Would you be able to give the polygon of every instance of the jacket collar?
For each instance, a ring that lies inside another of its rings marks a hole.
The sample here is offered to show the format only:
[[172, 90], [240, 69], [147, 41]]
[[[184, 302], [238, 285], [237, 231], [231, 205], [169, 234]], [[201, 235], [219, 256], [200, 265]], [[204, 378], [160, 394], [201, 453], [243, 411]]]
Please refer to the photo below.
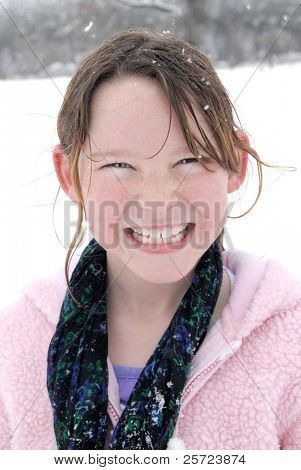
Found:
[[[265, 269], [265, 261], [259, 258], [256, 255], [240, 250], [233, 249], [222, 252], [224, 266], [230, 269], [236, 276], [234, 287], [231, 293], [231, 297], [229, 305], [232, 313], [231, 319], [225, 318], [223, 323], [225, 327], [232, 331], [239, 327], [243, 321], [246, 310], [256, 291]], [[47, 318], [50, 324], [58, 324], [60, 312], [64, 298], [67, 289], [67, 285], [65, 277], [64, 266], [60, 266], [57, 270], [47, 277], [43, 277], [30, 282], [23, 287], [21, 291]], [[69, 276], [69, 281], [78, 260], [75, 254], [70, 263]]]

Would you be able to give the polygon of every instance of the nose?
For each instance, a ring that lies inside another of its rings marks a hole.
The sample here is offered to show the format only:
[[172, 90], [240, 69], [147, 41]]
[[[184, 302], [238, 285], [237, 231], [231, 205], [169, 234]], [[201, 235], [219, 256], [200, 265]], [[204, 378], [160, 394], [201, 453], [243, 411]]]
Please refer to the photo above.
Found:
[[185, 219], [187, 208], [185, 203], [178, 199], [176, 191], [177, 187], [166, 175], [163, 174], [159, 175], [154, 173], [144, 179], [136, 190], [131, 196], [132, 205], [131, 203], [127, 212], [130, 217], [137, 222], [138, 225], [146, 226], [150, 225], [171, 224]]
[[167, 202], [173, 199], [176, 187], [171, 181], [167, 174], [156, 172], [152, 172], [144, 177], [144, 179], [136, 190], [133, 198], [141, 203], [149, 202], [150, 201]]

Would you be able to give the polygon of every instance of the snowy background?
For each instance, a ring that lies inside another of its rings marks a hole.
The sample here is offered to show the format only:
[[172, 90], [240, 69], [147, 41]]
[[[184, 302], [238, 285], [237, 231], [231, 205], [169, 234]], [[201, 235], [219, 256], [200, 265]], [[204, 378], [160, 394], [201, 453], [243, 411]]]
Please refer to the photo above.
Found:
[[143, 26], [161, 31], [169, 31], [198, 46], [219, 66], [233, 66], [261, 61], [264, 56], [265, 63], [278, 64], [301, 59], [301, 5], [299, 0], [131, 0], [50, 0], [0, 0], [0, 78], [47, 77], [48, 72], [52, 76], [65, 76], [72, 75], [75, 65], [89, 52], [98, 46], [104, 40], [121, 30], [131, 27]]
[[[53, 212], [54, 203], [59, 184], [53, 166], [51, 149], [57, 143], [56, 118], [69, 77], [57, 77], [52, 79], [0, 80], [0, 103], [1, 160], [0, 158], [2, 228], [0, 238], [2, 257], [1, 295], [0, 308], [4, 307], [19, 296], [19, 289], [32, 280], [43, 275], [47, 276], [64, 264], [67, 248], [75, 229], [77, 210], [61, 189]], [[282, 262], [301, 278], [301, 252], [300, 248], [301, 232], [300, 212], [301, 190], [300, 110], [301, 106], [301, 63], [285, 64], [274, 66], [261, 66], [253, 73], [258, 66], [254, 64], [230, 69], [225, 68], [217, 70], [235, 105], [243, 127], [248, 133], [251, 142], [266, 163], [297, 166], [297, 171], [287, 171], [265, 168], [263, 189], [260, 199], [249, 214], [239, 219], [228, 219], [226, 226], [225, 247], [247, 250], [265, 258], [272, 257]], [[248, 209], [255, 200], [257, 194], [258, 180], [255, 161], [250, 157], [253, 163], [249, 166], [248, 175], [243, 186], [229, 197], [229, 201], [237, 201], [230, 214], [235, 217]], [[90, 238], [89, 232], [77, 252], [78, 256]], [[73, 229], [69, 234], [69, 223]]]

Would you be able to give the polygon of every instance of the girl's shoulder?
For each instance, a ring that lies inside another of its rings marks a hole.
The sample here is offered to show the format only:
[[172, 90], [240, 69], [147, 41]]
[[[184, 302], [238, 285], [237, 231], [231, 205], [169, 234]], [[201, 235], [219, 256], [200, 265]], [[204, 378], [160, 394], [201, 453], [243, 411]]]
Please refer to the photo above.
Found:
[[287, 349], [287, 342], [291, 343], [290, 358], [295, 357], [300, 368], [301, 365], [301, 278], [281, 261], [275, 258], [261, 257], [243, 250], [232, 249], [223, 252], [224, 263], [235, 275], [233, 286], [227, 308], [222, 316], [220, 324], [223, 330], [223, 334], [228, 341], [233, 340], [239, 344], [256, 344], [260, 338], [271, 338], [271, 345], [279, 338], [279, 342], [275, 343], [274, 347], [280, 349], [280, 343]]
[[62, 268], [48, 276], [37, 278], [24, 285], [20, 290], [18, 295], [15, 300], [0, 310], [0, 355], [7, 357], [16, 357], [24, 352], [27, 344], [29, 349], [33, 343], [40, 344], [52, 333], [58, 320], [62, 303], [65, 293], [63, 283]]
[[[48, 275], [43, 275], [26, 283], [20, 290], [20, 294], [18, 298], [10, 304], [3, 308], [0, 312], [1, 323], [11, 322], [19, 321], [19, 317], [26, 315], [29, 322], [31, 317], [36, 319], [37, 315], [41, 315], [52, 325], [56, 325], [59, 319], [59, 315], [67, 288], [67, 284], [65, 276], [65, 267], [63, 263]], [[69, 281], [77, 262], [76, 260], [72, 259], [69, 270]], [[0, 325], [0, 334], [1, 332], [1, 324]]]
[[[284, 263], [278, 259], [261, 256], [243, 250], [233, 249], [223, 251], [223, 258], [225, 266], [233, 272], [235, 276], [234, 284], [231, 294], [231, 304], [234, 320], [246, 329], [252, 328], [252, 322], [262, 322], [270, 317], [286, 310], [290, 310], [301, 307], [301, 277], [293, 271]], [[255, 317], [245, 315], [249, 308], [252, 307]]]

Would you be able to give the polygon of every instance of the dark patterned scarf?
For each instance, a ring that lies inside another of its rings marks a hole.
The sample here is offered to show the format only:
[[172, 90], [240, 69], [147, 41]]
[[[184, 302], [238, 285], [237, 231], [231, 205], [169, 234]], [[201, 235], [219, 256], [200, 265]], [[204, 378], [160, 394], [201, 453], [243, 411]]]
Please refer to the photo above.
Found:
[[[87, 309], [80, 308], [72, 299], [67, 289], [60, 313], [60, 318], [49, 346], [47, 369], [47, 388], [53, 411], [55, 435], [58, 449], [91, 450], [99, 450], [104, 449], [109, 417], [107, 413], [108, 397], [108, 370], [107, 363], [108, 347], [106, 309], [107, 269], [107, 258], [105, 249], [93, 238], [83, 251], [70, 279], [72, 295]], [[174, 431], [179, 412], [182, 392], [188, 375], [191, 361], [204, 339], [220, 292], [223, 273], [222, 250], [216, 239], [197, 263], [192, 281], [170, 323], [143, 369], [124, 410], [114, 430], [109, 449], [149, 449], [160, 450], [165, 449]]]

